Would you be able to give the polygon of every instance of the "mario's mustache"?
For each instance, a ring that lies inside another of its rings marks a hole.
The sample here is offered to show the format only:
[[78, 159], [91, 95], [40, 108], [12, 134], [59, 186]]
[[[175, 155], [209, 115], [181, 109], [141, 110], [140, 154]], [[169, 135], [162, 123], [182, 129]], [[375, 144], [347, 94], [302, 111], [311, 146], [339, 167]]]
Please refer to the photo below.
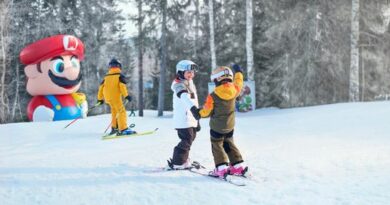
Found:
[[80, 71], [79, 74], [75, 80], [69, 80], [66, 78], [61, 77], [57, 76], [54, 75], [50, 69], [49, 71], [49, 76], [52, 81], [52, 82], [61, 87], [69, 87], [74, 86], [80, 83], [80, 82], [82, 78], [82, 74]]

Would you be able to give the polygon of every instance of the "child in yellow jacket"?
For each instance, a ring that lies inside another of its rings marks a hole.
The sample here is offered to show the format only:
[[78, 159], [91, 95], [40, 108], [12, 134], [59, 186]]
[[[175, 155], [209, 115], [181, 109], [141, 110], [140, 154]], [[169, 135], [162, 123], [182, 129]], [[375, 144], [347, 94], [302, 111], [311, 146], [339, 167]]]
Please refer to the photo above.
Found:
[[109, 63], [109, 70], [101, 84], [99, 88], [97, 99], [99, 104], [106, 102], [110, 106], [111, 110], [111, 124], [112, 128], [110, 134], [111, 135], [115, 134], [120, 135], [126, 135], [133, 134], [136, 132], [127, 127], [127, 119], [126, 110], [124, 106], [122, 100], [123, 96], [129, 103], [132, 99], [130, 95], [129, 95], [126, 87], [126, 83], [125, 76], [121, 74], [121, 69], [122, 65], [118, 60], [112, 59]]

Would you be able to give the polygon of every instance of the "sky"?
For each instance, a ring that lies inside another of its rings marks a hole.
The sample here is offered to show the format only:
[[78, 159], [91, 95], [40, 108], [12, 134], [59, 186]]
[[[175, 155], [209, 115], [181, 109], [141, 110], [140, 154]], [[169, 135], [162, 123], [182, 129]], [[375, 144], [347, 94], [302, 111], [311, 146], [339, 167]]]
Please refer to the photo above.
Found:
[[[138, 14], [138, 10], [135, 4], [134, 4], [132, 0], [131, 2], [119, 2], [119, 8], [122, 8], [122, 13], [125, 18], [128, 18], [129, 15], [136, 15]], [[125, 25], [126, 33], [131, 36], [133, 36], [137, 35], [137, 28], [134, 22], [127, 20], [125, 23]]]

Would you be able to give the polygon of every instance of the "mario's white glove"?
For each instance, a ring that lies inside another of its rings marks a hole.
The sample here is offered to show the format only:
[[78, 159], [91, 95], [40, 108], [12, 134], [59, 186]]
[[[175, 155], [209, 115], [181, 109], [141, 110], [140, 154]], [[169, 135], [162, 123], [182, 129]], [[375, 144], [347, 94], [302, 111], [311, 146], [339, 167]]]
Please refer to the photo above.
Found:
[[32, 119], [33, 119], [34, 122], [45, 121], [53, 121], [54, 117], [54, 111], [51, 109], [42, 105], [40, 106], [39, 106], [34, 110]]
[[81, 106], [82, 118], [86, 118], [87, 117], [88, 109], [88, 105], [87, 101], [85, 101], [79, 106]]

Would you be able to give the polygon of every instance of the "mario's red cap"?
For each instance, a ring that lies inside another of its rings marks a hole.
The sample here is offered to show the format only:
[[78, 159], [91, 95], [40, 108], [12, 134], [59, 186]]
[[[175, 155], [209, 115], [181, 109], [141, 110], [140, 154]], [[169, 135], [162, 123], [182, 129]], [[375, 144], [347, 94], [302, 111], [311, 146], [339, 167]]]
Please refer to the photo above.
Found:
[[24, 65], [35, 64], [52, 57], [63, 55], [73, 55], [77, 56], [80, 61], [84, 59], [84, 45], [81, 40], [74, 36], [70, 35], [57, 35], [42, 39], [26, 46], [21, 52], [19, 56], [21, 61]]

